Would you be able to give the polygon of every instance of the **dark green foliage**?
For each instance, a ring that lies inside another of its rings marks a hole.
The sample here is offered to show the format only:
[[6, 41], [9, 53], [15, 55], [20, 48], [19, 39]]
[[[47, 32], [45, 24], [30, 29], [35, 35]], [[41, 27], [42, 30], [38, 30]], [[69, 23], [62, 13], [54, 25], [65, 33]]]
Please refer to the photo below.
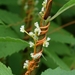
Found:
[[51, 75], [49, 74], [54, 75], [75, 75], [75, 70], [70, 71], [66, 71], [58, 67], [59, 68], [53, 69], [55, 70], [51, 69], [48, 69], [44, 72], [40, 75]]
[[27, 47], [29, 44], [28, 43], [20, 39], [17, 39], [8, 37], [4, 38], [3, 37], [1, 38], [0, 36], [0, 58], [5, 57], [12, 54], [16, 52], [19, 52], [20, 50], [24, 50], [26, 46]]
[[13, 75], [11, 70], [8, 66], [8, 68], [3, 64], [0, 62], [0, 75]]
[[[39, 71], [40, 75], [75, 75], [75, 71], [70, 71], [72, 69], [75, 69], [75, 37], [75, 25], [69, 26], [67, 26], [73, 24], [75, 24], [74, 20], [75, 16], [75, 0], [53, 0], [53, 3], [51, 11], [50, 25], [48, 33], [48, 35], [51, 39], [50, 44], [48, 48], [44, 48], [44, 50], [43, 54], [45, 58], [45, 59], [42, 57], [39, 68], [41, 72], [41, 74], [38, 69], [37, 71], [37, 75]], [[24, 36], [25, 37], [23, 33], [20, 32], [20, 26], [23, 24], [27, 25], [24, 22], [24, 17], [26, 17], [27, 16], [23, 16], [26, 11], [21, 11], [23, 10], [21, 6], [18, 4], [18, 0], [0, 0], [0, 62], [0, 75], [12, 75], [14, 74], [17, 75], [22, 75], [23, 71], [22, 67], [25, 59], [30, 58], [30, 56], [28, 52], [27, 48], [29, 45], [27, 41], [23, 40]], [[37, 15], [38, 12], [33, 11], [32, 13], [34, 18], [32, 23], [33, 23], [38, 20], [39, 20], [40, 22], [39, 17], [34, 16]], [[39, 12], [40, 10], [42, 5], [40, 4], [44, 1], [43, 0], [39, 0], [39, 3], [33, 7], [36, 9], [38, 9]], [[62, 26], [67, 23], [69, 24], [68, 25], [66, 26]], [[31, 53], [33, 49], [31, 47], [30, 51]], [[42, 73], [43, 70], [45, 70], [47, 71], [44, 72]], [[46, 67], [42, 69], [41, 67], [45, 67], [44, 66]], [[8, 67], [4, 66], [6, 65], [10, 67]], [[69, 22], [74, 21], [71, 23], [69, 23]], [[47, 68], [51, 68], [47, 70]], [[65, 71], [68, 70], [70, 70], [69, 71]], [[61, 68], [56, 68], [59, 67]], [[1, 63], [2, 62], [4, 63]], [[11, 70], [12, 68], [12, 71]]]

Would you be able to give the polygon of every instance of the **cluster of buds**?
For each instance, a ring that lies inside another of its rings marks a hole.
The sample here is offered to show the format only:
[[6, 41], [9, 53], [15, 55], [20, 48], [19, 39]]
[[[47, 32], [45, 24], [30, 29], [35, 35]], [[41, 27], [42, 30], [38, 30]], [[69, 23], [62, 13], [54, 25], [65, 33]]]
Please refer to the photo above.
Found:
[[44, 14], [45, 8], [46, 10], [47, 0], [44, 0], [42, 4], [42, 8], [40, 12], [39, 13], [42, 17]]
[[[26, 68], [27, 69], [31, 66], [29, 65], [33, 65], [33, 62], [35, 64], [36, 63], [35, 60], [36, 60], [42, 56], [42, 52], [41, 52], [34, 54], [35, 53], [31, 53], [30, 56], [31, 56], [33, 60], [32, 61], [26, 60], [24, 63], [23, 68], [25, 69]], [[38, 63], [38, 62], [37, 61], [37, 63]], [[35, 66], [36, 68], [36, 65]]]
[[[21, 26], [20, 31], [21, 32], [23, 32], [24, 34], [24, 32], [34, 39], [35, 43], [31, 42], [33, 41], [29, 41], [30, 47], [34, 47], [35, 44], [38, 40], [38, 36], [41, 34], [41, 30], [39, 26], [38, 22], [35, 22], [34, 24], [36, 28], [35, 27], [34, 32], [29, 32], [29, 33], [25, 31], [24, 25]], [[43, 42], [43, 47], [48, 47], [50, 38], [49, 37], [44, 41]]]
[[[31, 37], [32, 39], [33, 37], [34, 42], [30, 41], [29, 42], [30, 47], [32, 47], [36, 46], [36, 44], [38, 40], [41, 33], [41, 28], [40, 30], [39, 23], [37, 22], [34, 23], [35, 28], [33, 32], [28, 32], [30, 33], [26, 32], [24, 25], [23, 24], [20, 28], [20, 32], [25, 33]], [[42, 52], [40, 52], [35, 54], [33, 53], [30, 54], [33, 60], [34, 59], [35, 60], [42, 56]], [[50, 38], [48, 36], [48, 38], [44, 40], [42, 46], [44, 47], [48, 47], [49, 46], [49, 42]], [[28, 64], [29, 64], [27, 60], [24, 64], [23, 68], [28, 68]]]
[[41, 57], [42, 56], [42, 52], [37, 53], [36, 54], [32, 53], [30, 54], [33, 59], [36, 60], [36, 59]]
[[[44, 27], [42, 26], [40, 27], [38, 22], [35, 22], [34, 25], [35, 27], [33, 31], [29, 32], [28, 33], [25, 29], [25, 27], [23, 24], [20, 28], [20, 32], [25, 33], [33, 39], [33, 41], [29, 41], [30, 48], [31, 47], [35, 48], [34, 49], [34, 52], [32, 53], [30, 53], [30, 55], [32, 59], [31, 61], [27, 60], [24, 62], [23, 68], [25, 69], [26, 67], [27, 71], [25, 75], [30, 75], [27, 73], [29, 73], [37, 67], [37, 63], [38, 63], [40, 58], [42, 55], [42, 49], [39, 51], [37, 51], [39, 45], [41, 45], [43, 47], [48, 47], [49, 45], [50, 38], [48, 36], [47, 39], [45, 34], [47, 33], [49, 25], [50, 25], [49, 20], [47, 23], [44, 21], [46, 25]], [[44, 0], [42, 4], [43, 7], [42, 8], [40, 12], [39, 13], [41, 17], [44, 16], [45, 8], [46, 10], [47, 0]], [[28, 6], [27, 3], [24, 7], [25, 11], [28, 7]], [[43, 34], [43, 38], [41, 39], [38, 37], [42, 36]], [[45, 18], [45, 20], [46, 20], [46, 19]], [[42, 24], [43, 24], [43, 23], [42, 22]], [[35, 50], [36, 50], [36, 51], [35, 52]]]
[[26, 68], [28, 68], [29, 62], [29, 60], [26, 60], [23, 66], [24, 70]]

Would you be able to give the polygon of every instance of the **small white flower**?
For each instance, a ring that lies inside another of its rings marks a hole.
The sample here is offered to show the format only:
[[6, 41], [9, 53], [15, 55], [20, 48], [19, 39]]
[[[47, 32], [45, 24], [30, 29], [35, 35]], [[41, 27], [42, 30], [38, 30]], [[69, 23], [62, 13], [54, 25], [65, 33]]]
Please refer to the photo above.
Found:
[[39, 13], [40, 16], [43, 16], [45, 8], [43, 6], [41, 10]]
[[38, 38], [33, 32], [29, 32], [29, 35], [33, 37], [37, 42]]
[[23, 68], [25, 68], [23, 69], [28, 68], [29, 62], [29, 60], [26, 60], [24, 63]]
[[42, 7], [41, 12], [44, 12], [44, 9], [46, 8]]
[[47, 40], [48, 41], [50, 41], [52, 39], [48, 37]]
[[36, 54], [32, 53], [30, 54], [33, 59], [37, 59], [42, 56], [42, 53], [40, 52]]
[[35, 34], [33, 32], [29, 32], [29, 35], [33, 37]]
[[42, 17], [42, 12], [40, 10], [39, 15], [41, 15]]
[[48, 36], [47, 40], [44, 41], [43, 44], [44, 47], [48, 47], [49, 46], [49, 42], [50, 38]]
[[32, 53], [29, 55], [33, 58], [34, 57], [34, 53]]
[[41, 31], [40, 27], [39, 26], [38, 22], [34, 23], [34, 24], [36, 28], [34, 30], [35, 34], [36, 34], [40, 35]]
[[39, 28], [39, 26], [38, 22], [35, 22], [34, 24], [36, 28]]
[[34, 46], [34, 43], [30, 41], [29, 43], [31, 48], [32, 47]]
[[47, 2], [47, 0], [44, 0], [42, 4], [45, 9]]
[[25, 32], [24, 27], [24, 26], [23, 24], [20, 28], [20, 32], [24, 32], [23, 33]]
[[34, 30], [35, 34], [40, 35], [41, 31], [40, 28], [35, 28]]
[[44, 0], [42, 4], [43, 7], [42, 8], [40, 12], [39, 13], [40, 16], [43, 16], [44, 14], [45, 9], [47, 4], [47, 0]]

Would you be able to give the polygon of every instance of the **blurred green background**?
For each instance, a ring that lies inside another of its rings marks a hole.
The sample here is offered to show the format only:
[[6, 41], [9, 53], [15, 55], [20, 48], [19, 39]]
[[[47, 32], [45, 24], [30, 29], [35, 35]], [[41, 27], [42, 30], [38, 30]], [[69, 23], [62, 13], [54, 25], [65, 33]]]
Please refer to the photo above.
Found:
[[[48, 33], [48, 35], [51, 39], [50, 44], [48, 48], [44, 48], [44, 50], [43, 54], [45, 58], [44, 60], [43, 56], [40, 61], [40, 65], [38, 69], [37, 70], [37, 75], [40, 75], [42, 71], [46, 70], [47, 68], [51, 68], [53, 69], [59, 66], [60, 67], [66, 70], [69, 69], [75, 69], [75, 37], [74, 39], [75, 33], [75, 7], [73, 7], [64, 12], [53, 20], [51, 21], [50, 26]], [[19, 29], [22, 24], [25, 24], [23, 20], [24, 20], [24, 17], [26, 17], [25, 12], [27, 12], [23, 10], [23, 6], [19, 4], [18, 3], [19, 0], [0, 0], [0, 37], [9, 37], [17, 39], [23, 39], [24, 35], [25, 34], [20, 33]], [[16, 44], [12, 43], [11, 45], [8, 40], [6, 44], [4, 40], [2, 44], [2, 40], [0, 43], [0, 47], [1, 49], [0, 54], [3, 54], [1, 57], [1, 55], [0, 55], [1, 61], [12, 69], [13, 74], [17, 75], [21, 75], [26, 71], [22, 69], [24, 61], [28, 58], [30, 59], [29, 54], [34, 49], [29, 49], [29, 51], [27, 51], [23, 45], [18, 45], [17, 46], [18, 41]], [[56, 13], [63, 5], [69, 1], [70, 0], [53, 0], [52, 6], [51, 13], [50, 12], [51, 17], [56, 14]], [[38, 13], [40, 12], [42, 5], [43, 0], [34, 0], [34, 9], [36, 9], [32, 12], [33, 14], [34, 19], [33, 20], [33, 24], [35, 21], [39, 21]], [[36, 1], [38, 1], [38, 4], [35, 4]], [[8, 52], [10, 53], [7, 54], [7, 52]], [[28, 0], [26, 0], [27, 3]], [[19, 46], [21, 47], [19, 48], [18, 48]], [[17, 52], [16, 49], [16, 47], [17, 48]], [[8, 46], [6, 45], [7, 44], [8, 44]], [[2, 53], [6, 53], [5, 54], [4, 54]], [[7, 48], [8, 47], [10, 48]], [[15, 52], [12, 52], [13, 51]]]

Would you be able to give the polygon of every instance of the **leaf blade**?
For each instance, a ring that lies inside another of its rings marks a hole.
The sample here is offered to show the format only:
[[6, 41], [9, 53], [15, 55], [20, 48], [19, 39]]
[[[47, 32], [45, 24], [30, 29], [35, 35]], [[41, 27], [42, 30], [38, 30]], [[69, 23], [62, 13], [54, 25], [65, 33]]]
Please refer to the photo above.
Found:
[[62, 69], [58, 67], [55, 69], [47, 69], [46, 71], [42, 72], [42, 74], [40, 75], [51, 75], [49, 74], [54, 75], [75, 75], [75, 70], [67, 71]]
[[13, 75], [11, 70], [8, 66], [8, 69], [4, 64], [0, 62], [0, 75]]
[[45, 49], [44, 51], [47, 56], [48, 54], [48, 57], [52, 58], [56, 63], [58, 65], [62, 68], [68, 70], [70, 70], [68, 66], [58, 57], [55, 53], [51, 51], [49, 52], [47, 48], [47, 50]]
[[9, 37], [7, 36], [15, 38], [20, 38], [12, 29], [7, 27], [4, 25], [0, 25], [0, 37]]
[[7, 37], [0, 37], [0, 58], [3, 57], [5, 57], [12, 54], [16, 52], [19, 52], [20, 50], [24, 50], [24, 48], [26, 48], [29, 44], [26, 42], [20, 39], [18, 39]]
[[[52, 41], [63, 43], [74, 44], [75, 44], [75, 38], [72, 36], [65, 35], [58, 33], [54, 33], [49, 35], [50, 36]], [[60, 39], [59, 40], [59, 38], [60, 38]]]
[[65, 5], [58, 10], [58, 12], [49, 20], [51, 21], [61, 14], [62, 13], [68, 9], [74, 6], [75, 4], [75, 0], [71, 0], [69, 1], [65, 4], [63, 4]]

